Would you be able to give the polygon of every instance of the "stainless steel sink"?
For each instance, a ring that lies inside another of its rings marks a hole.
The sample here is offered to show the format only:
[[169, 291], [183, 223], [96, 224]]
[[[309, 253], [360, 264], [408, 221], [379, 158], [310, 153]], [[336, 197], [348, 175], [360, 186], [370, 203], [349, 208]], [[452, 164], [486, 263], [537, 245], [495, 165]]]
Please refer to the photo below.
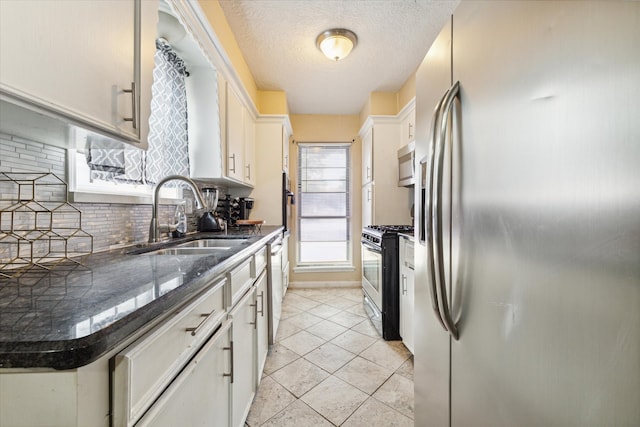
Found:
[[145, 253], [145, 255], [209, 255], [217, 252], [221, 252], [230, 248], [211, 247], [209, 248], [179, 247], [175, 247], [173, 248], [169, 248], [161, 249]]
[[179, 245], [175, 248], [190, 248], [197, 249], [195, 248], [218, 249], [229, 249], [232, 247], [238, 246], [246, 242], [249, 239], [243, 238], [237, 239], [201, 239], [188, 242]]
[[222, 251], [228, 250], [234, 247], [239, 246], [246, 242], [249, 238], [234, 238], [218, 239], [213, 238], [209, 239], [200, 239], [186, 242], [176, 246], [145, 252], [142, 254], [149, 255], [207, 255]]

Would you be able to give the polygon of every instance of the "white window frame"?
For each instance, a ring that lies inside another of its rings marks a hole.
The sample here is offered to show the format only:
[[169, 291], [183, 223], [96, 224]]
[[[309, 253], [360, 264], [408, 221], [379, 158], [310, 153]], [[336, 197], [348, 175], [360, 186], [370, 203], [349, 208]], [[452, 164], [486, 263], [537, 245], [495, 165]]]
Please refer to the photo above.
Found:
[[[83, 149], [67, 149], [67, 162], [68, 168], [67, 172], [69, 184], [69, 196], [71, 202], [104, 203], [141, 204], [150, 204], [152, 200], [153, 186], [145, 184], [123, 183], [115, 183], [103, 181], [91, 181], [90, 172]], [[178, 187], [161, 187], [160, 192], [161, 203], [171, 203], [183, 199], [182, 188]]]
[[[348, 238], [347, 243], [347, 260], [340, 262], [333, 261], [323, 262], [302, 262], [300, 259], [301, 220], [303, 219], [301, 212], [301, 203], [297, 203], [296, 236], [296, 265], [293, 270], [296, 272], [350, 272], [355, 271], [355, 267], [352, 262], [354, 257], [353, 250], [354, 243], [353, 238], [353, 163], [352, 143], [348, 142], [329, 142], [323, 143], [319, 142], [309, 143], [298, 142], [299, 147], [322, 147], [326, 148], [339, 147], [347, 147], [349, 151], [349, 161], [347, 165], [348, 183], [348, 206], [347, 227]], [[298, 183], [300, 183], [300, 149], [298, 155], [298, 165], [296, 169], [296, 178]]]

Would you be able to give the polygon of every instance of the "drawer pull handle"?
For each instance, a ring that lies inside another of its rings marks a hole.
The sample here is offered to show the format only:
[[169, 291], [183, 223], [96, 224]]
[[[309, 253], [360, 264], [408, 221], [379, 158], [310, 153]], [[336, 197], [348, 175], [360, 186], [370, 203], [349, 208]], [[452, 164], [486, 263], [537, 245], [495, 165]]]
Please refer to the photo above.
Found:
[[233, 341], [230, 341], [230, 346], [228, 347], [224, 347], [223, 350], [229, 350], [230, 352], [230, 373], [225, 373], [224, 372], [223, 377], [230, 377], [230, 383], [233, 384], [234, 382], [234, 362], [233, 358], [234, 354], [234, 345]]
[[260, 306], [260, 310], [258, 310], [258, 313], [262, 316], [260, 317], [264, 317], [264, 291], [260, 291], [262, 292], [258, 295], [257, 295], [260, 299], [261, 301]]
[[137, 102], [137, 93], [136, 86], [135, 82], [131, 82], [131, 89], [123, 89], [123, 93], [131, 93], [132, 99], [132, 117], [123, 118], [123, 120], [128, 122], [132, 122], [133, 129], [137, 129], [138, 125]]
[[258, 313], [257, 306], [258, 306], [257, 302], [253, 304], [248, 305], [254, 308], [254, 317], [255, 321], [253, 322], [248, 322], [253, 325], [254, 325], [254, 329], [257, 329], [257, 325]]
[[215, 309], [213, 311], [207, 314], [201, 314], [202, 319], [200, 323], [197, 326], [193, 327], [186, 328], [186, 332], [191, 332], [191, 336], [196, 336], [196, 335], [198, 331], [203, 325], [209, 317], [215, 313]]
[[233, 166], [231, 167], [229, 167], [229, 173], [231, 173], [235, 174], [236, 172], [236, 154], [234, 153], [228, 158], [233, 161], [232, 162]]

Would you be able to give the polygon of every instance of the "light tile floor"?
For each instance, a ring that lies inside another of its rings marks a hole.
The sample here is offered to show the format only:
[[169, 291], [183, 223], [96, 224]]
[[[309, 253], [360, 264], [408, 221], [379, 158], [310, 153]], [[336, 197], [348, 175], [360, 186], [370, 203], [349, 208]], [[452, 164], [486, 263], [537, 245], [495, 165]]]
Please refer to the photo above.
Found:
[[265, 365], [264, 374], [246, 422], [249, 427], [267, 426], [271, 427], [360, 426], [372, 427], [413, 426], [413, 357], [400, 341], [383, 341], [373, 328], [362, 307], [362, 291], [358, 289], [332, 288], [294, 289], [290, 287], [283, 301], [282, 317], [274, 346], [270, 349]]

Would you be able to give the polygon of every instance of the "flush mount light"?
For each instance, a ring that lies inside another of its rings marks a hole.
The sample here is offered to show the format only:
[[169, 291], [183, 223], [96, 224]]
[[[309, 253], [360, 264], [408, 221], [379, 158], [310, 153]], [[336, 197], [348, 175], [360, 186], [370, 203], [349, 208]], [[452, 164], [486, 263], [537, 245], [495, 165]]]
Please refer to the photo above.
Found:
[[349, 30], [345, 29], [331, 29], [325, 31], [318, 35], [316, 42], [317, 47], [330, 59], [336, 61], [340, 60], [346, 57], [357, 44], [357, 38], [356, 34]]

